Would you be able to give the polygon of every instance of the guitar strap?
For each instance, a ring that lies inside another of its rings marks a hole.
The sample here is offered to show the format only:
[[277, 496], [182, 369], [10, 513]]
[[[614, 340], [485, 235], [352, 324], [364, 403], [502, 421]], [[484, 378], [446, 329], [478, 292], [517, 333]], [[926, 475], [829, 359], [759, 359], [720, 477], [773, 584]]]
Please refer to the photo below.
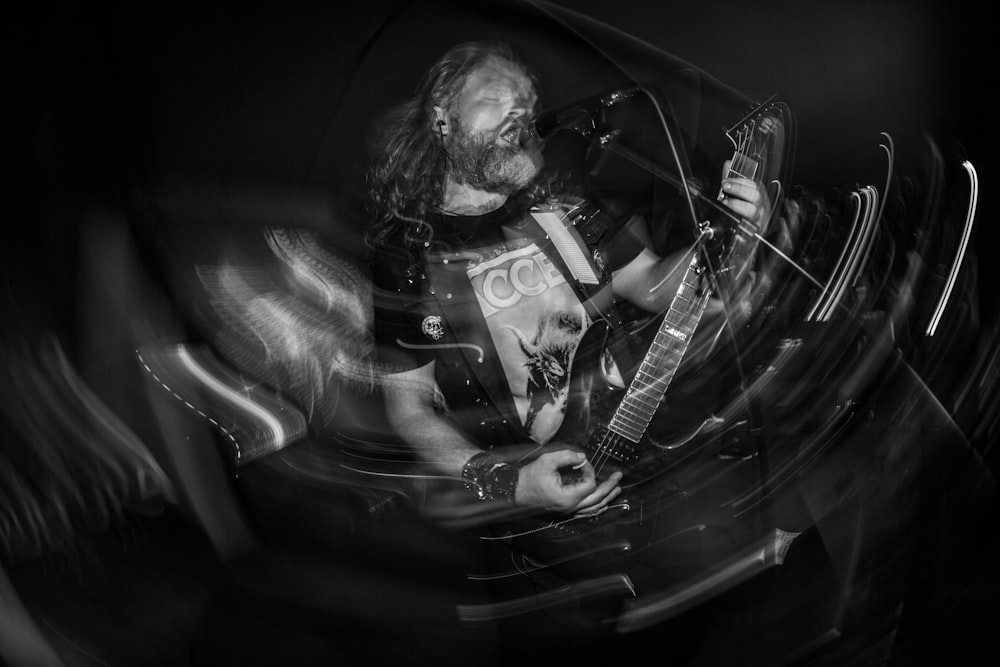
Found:
[[[609, 334], [607, 346], [619, 368], [631, 368], [632, 359], [622, 332], [623, 321], [613, 299], [610, 285], [611, 275], [604, 268], [601, 262], [590, 258], [599, 256], [598, 244], [607, 229], [595, 208], [583, 214], [579, 207], [566, 211], [562, 209], [542, 209], [534, 206], [530, 211], [530, 220], [544, 233], [539, 235], [539, 247], [560, 271], [579, 298], [592, 322], [603, 321], [608, 325]], [[573, 212], [580, 212], [573, 217]]]

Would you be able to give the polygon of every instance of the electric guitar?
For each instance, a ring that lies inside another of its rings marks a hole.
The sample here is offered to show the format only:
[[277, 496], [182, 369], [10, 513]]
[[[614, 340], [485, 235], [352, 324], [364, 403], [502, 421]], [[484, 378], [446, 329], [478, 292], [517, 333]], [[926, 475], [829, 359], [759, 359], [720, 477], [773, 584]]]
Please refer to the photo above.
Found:
[[[586, 451], [599, 479], [616, 469], [623, 471], [622, 487], [627, 499], [597, 515], [588, 517], [536, 516], [506, 524], [497, 534], [517, 551], [529, 555], [539, 567], [573, 561], [582, 569], [597, 567], [634, 548], [637, 540], [653, 539], [642, 527], [663, 519], [687, 492], [668, 483], [679, 452], [708, 435], [716, 438], [733, 425], [706, 420], [688, 437], [669, 445], [653, 445], [645, 435], [691, 343], [712, 294], [731, 296], [752, 269], [760, 230], [720, 208], [721, 216], [700, 222], [683, 278], [641, 362], [635, 367], [629, 384], [611, 381], [607, 341], [610, 333], [607, 323], [598, 320], [588, 328], [571, 361], [569, 398], [563, 424], [553, 441], [576, 444]], [[752, 110], [726, 133], [735, 146], [728, 173], [748, 178], [768, 186], [776, 183], [783, 155], [787, 109], [770, 99]]]

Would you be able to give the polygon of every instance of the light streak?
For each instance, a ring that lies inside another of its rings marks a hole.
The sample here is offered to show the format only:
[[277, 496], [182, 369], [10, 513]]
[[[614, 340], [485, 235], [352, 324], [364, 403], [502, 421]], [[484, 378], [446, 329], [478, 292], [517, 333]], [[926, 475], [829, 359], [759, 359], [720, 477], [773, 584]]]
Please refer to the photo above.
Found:
[[978, 200], [978, 175], [973, 165], [969, 161], [965, 161], [961, 164], [969, 176], [970, 184], [969, 204], [967, 211], [960, 244], [950, 271], [946, 284], [930, 322], [926, 330], [926, 336], [933, 336], [949, 301], [956, 280], [964, 261], [975, 218], [975, 214]]

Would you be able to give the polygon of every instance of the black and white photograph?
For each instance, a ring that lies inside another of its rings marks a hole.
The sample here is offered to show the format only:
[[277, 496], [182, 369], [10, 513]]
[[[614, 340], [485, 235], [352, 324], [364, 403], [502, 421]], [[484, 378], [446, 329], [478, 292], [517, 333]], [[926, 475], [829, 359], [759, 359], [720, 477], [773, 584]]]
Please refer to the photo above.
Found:
[[991, 24], [984, 7], [952, 2], [653, 2], [649, 0], [369, 0], [365, 2], [71, 2], [18, 8], [7, 21], [9, 186], [4, 202], [0, 426], [0, 664], [19, 667], [395, 665], [468, 666], [667, 664], [685, 667], [848, 667], [995, 664], [1000, 623], [1000, 266], [995, 255]]

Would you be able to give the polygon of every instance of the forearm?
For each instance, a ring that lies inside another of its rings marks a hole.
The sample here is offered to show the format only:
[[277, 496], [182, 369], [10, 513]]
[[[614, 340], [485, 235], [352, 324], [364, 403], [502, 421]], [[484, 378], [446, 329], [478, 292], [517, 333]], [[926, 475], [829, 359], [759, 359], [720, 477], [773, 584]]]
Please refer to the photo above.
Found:
[[668, 308], [678, 291], [691, 259], [691, 254], [683, 251], [661, 258], [648, 251], [640, 255], [628, 265], [614, 274], [613, 280], [614, 292], [618, 296], [626, 299], [635, 305], [649, 312], [661, 312]]
[[406, 444], [410, 447], [416, 456], [438, 473], [448, 475], [460, 475], [463, 466], [471, 456], [481, 451], [472, 440], [442, 414], [439, 407], [443, 402], [436, 384], [433, 362], [410, 370], [383, 376], [382, 385], [387, 418], [392, 431]]
[[419, 459], [430, 466], [439, 473], [452, 476], [460, 476], [464, 465], [474, 455], [483, 451], [450, 422], [435, 413], [414, 411], [390, 417], [390, 424], [401, 439], [410, 446]]
[[522, 473], [518, 465], [513, 465], [492, 453], [476, 446], [447, 420], [432, 413], [415, 413], [393, 419], [393, 426], [402, 439], [412, 448], [419, 458], [439, 474], [454, 478], [461, 478], [467, 488], [483, 500], [505, 500], [512, 503], [516, 500], [516, 490]]
[[[483, 500], [503, 500], [570, 513], [595, 510], [605, 506], [620, 490], [617, 473], [597, 486], [592, 466], [583, 454], [566, 448], [540, 454], [537, 458], [513, 464], [498, 453], [485, 451], [436, 409], [433, 363], [425, 366], [386, 377], [383, 384], [389, 425], [417, 456], [438, 474], [460, 479]], [[580, 471], [579, 479], [565, 480], [561, 471], [566, 468], [575, 468]]]

